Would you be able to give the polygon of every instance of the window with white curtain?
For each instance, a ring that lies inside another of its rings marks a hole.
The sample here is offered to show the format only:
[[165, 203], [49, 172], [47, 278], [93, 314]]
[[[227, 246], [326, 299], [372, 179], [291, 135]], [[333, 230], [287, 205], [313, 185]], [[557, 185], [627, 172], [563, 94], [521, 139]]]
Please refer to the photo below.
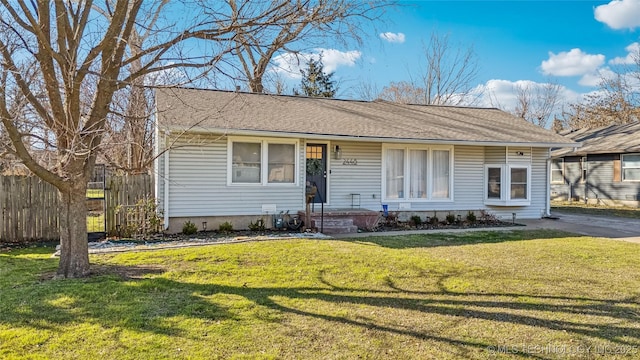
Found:
[[451, 173], [453, 159], [451, 147], [438, 147], [434, 148], [423, 146], [396, 146], [391, 145], [385, 147], [383, 156], [385, 172], [384, 181], [385, 199], [394, 200], [450, 200], [452, 196], [452, 177]]
[[450, 154], [449, 150], [433, 150], [433, 184], [432, 199], [448, 199], [450, 196], [449, 192], [450, 190]]
[[296, 184], [297, 164], [297, 141], [259, 139], [238, 137], [229, 139], [228, 147], [229, 151], [229, 167], [228, 184], [235, 184], [260, 185], [281, 184]]
[[409, 167], [410, 176], [409, 183], [409, 187], [410, 191], [409, 196], [410, 198], [427, 199], [427, 186], [428, 164], [428, 150], [410, 150]]
[[386, 190], [387, 198], [394, 199], [404, 198], [404, 155], [405, 151], [402, 149], [389, 149], [386, 153], [385, 161], [386, 167]]

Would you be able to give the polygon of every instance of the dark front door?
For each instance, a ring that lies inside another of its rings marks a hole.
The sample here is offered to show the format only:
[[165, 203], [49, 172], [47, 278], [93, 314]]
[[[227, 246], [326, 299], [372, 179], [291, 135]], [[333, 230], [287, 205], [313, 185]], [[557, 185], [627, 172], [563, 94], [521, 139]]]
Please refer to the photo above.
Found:
[[313, 202], [316, 203], [326, 203], [327, 158], [327, 144], [307, 144], [306, 149], [306, 181], [317, 187], [317, 192]]

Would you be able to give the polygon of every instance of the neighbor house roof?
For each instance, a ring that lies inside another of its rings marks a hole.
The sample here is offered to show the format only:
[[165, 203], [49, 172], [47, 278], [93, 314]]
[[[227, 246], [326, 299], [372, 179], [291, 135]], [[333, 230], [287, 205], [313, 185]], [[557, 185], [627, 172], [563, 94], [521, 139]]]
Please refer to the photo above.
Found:
[[579, 146], [570, 140], [498, 109], [465, 107], [401, 104], [384, 101], [359, 101], [272, 95], [226, 91], [179, 88], [157, 89], [158, 124], [164, 130], [180, 130], [214, 132], [243, 135], [264, 135], [331, 139], [342, 138], [381, 141], [451, 143], [542, 146]]
[[582, 147], [576, 149], [572, 148], [564, 148], [553, 150], [552, 157], [570, 156], [574, 155], [579, 156], [587, 154], [619, 153], [640, 152], [640, 123], [629, 123], [631, 124], [614, 125], [593, 129], [583, 129], [571, 131], [562, 134], [569, 139], [578, 142], [582, 142]]

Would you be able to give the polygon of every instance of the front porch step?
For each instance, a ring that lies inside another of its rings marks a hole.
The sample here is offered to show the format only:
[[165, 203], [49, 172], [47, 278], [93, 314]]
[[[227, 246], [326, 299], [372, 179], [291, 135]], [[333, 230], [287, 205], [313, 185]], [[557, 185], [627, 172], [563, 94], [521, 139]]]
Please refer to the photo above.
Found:
[[353, 224], [353, 220], [348, 218], [328, 218], [324, 217], [324, 222], [319, 218], [312, 218], [312, 226], [318, 229], [319, 232], [322, 228], [322, 233], [327, 234], [336, 234], [353, 233], [357, 233], [358, 227]]
[[[324, 213], [324, 218], [318, 213], [312, 213], [311, 218], [311, 227], [315, 228], [325, 234], [333, 234], [358, 233], [358, 227], [354, 223], [353, 218], [340, 214], [337, 215], [329, 213]], [[304, 212], [300, 212], [299, 214], [302, 219], [304, 219]]]

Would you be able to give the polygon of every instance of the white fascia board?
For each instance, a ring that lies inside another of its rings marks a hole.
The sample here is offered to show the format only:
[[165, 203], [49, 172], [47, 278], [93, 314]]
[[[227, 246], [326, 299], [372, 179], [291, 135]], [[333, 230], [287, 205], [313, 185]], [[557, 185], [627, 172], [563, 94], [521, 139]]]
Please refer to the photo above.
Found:
[[402, 138], [357, 136], [347, 135], [338, 135], [320, 134], [297, 132], [287, 132], [237, 129], [211, 128], [199, 128], [184, 126], [172, 126], [168, 128], [173, 132], [195, 133], [204, 134], [210, 133], [232, 135], [270, 137], [301, 138], [317, 140], [346, 140], [366, 142], [399, 143], [454, 145], [495, 146], [522, 146], [544, 148], [569, 147], [580, 147], [581, 143], [572, 143], [519, 142], [483, 141], [451, 140]]

